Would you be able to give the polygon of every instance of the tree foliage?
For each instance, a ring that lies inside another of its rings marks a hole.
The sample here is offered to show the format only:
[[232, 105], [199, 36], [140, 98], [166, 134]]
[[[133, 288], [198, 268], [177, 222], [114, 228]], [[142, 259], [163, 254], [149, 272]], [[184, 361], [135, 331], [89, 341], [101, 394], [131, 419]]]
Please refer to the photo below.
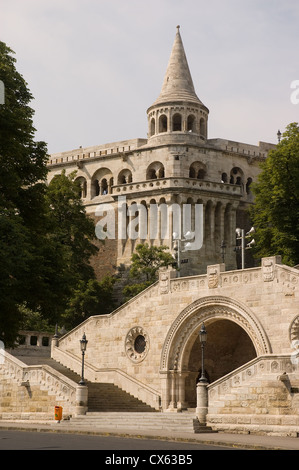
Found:
[[131, 258], [131, 265], [129, 275], [132, 283], [127, 285], [123, 290], [124, 296], [128, 299], [136, 295], [143, 290], [151, 285], [157, 280], [158, 272], [161, 267], [166, 267], [174, 264], [174, 260], [171, 254], [167, 251], [168, 247], [166, 246], [150, 246], [146, 243], [144, 244], [138, 244]]
[[268, 157], [261, 166], [262, 171], [259, 176], [258, 181], [253, 187], [255, 198], [255, 203], [251, 211], [251, 215], [256, 232], [255, 240], [257, 243], [256, 256], [261, 257], [281, 254], [283, 263], [293, 266], [299, 263], [299, 130], [298, 123], [291, 123], [287, 128], [280, 143], [278, 144], [276, 149], [270, 152]]
[[114, 305], [113, 294], [113, 287], [116, 279], [111, 276], [106, 276], [99, 281], [95, 279], [89, 279], [88, 281], [80, 280], [76, 287], [73, 290], [71, 298], [69, 300], [68, 306], [63, 317], [65, 328], [71, 328], [79, 324], [90, 316], [110, 313], [113, 309]]
[[93, 221], [86, 214], [80, 198], [80, 187], [73, 174], [67, 176], [63, 173], [53, 179], [48, 186], [46, 182], [48, 157], [46, 143], [35, 141], [35, 129], [33, 125], [34, 110], [28, 105], [33, 98], [24, 79], [16, 70], [14, 52], [0, 41], [0, 76], [5, 88], [5, 103], [0, 106], [0, 264], [0, 338], [7, 347], [13, 345], [23, 321], [30, 317], [29, 312], [34, 312], [45, 324], [54, 325], [60, 321], [76, 289], [95, 277], [89, 259], [98, 250], [93, 243], [95, 236]]
[[22, 76], [17, 72], [12, 50], [0, 41], [0, 77], [5, 87], [5, 103], [0, 106], [0, 264], [0, 336], [6, 345], [11, 345], [17, 333], [21, 316], [18, 305], [25, 300], [31, 300], [32, 289], [30, 281], [34, 283], [35, 272], [30, 268], [35, 265], [36, 257], [36, 234], [39, 230], [40, 222], [43, 212], [44, 202], [47, 154], [45, 142], [35, 142], [33, 120], [34, 111], [29, 105], [32, 97]]

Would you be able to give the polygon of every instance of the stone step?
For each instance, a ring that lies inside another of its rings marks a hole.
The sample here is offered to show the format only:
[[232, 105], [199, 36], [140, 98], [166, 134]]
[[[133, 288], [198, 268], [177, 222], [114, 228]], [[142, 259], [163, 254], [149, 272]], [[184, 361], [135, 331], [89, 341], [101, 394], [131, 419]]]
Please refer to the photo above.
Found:
[[136, 412], [140, 411], [149, 412], [154, 412], [155, 409], [111, 383], [87, 383], [88, 389], [88, 411], [102, 411], [106, 412], [111, 411], [127, 411]]
[[87, 412], [86, 415], [79, 416], [72, 418], [68, 421], [61, 421], [62, 426], [66, 425], [73, 428], [96, 429], [111, 431], [115, 430], [132, 431], [148, 430], [149, 431], [163, 431], [195, 433], [209, 433], [214, 432], [210, 427], [201, 425], [193, 413], [162, 413], [158, 412], [154, 413], [136, 413], [122, 412], [118, 413], [110, 412]]

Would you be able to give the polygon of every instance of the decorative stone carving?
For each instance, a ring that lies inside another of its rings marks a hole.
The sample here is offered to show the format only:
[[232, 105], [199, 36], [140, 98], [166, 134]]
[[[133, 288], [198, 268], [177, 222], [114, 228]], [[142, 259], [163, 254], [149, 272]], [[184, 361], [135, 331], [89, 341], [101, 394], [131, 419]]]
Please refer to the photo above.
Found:
[[176, 277], [176, 270], [172, 268], [161, 268], [159, 271], [159, 284], [160, 294], [165, 294], [169, 293], [170, 287], [170, 280]]
[[144, 360], [149, 350], [149, 338], [147, 334], [142, 327], [137, 326], [130, 329], [126, 337], [125, 342], [125, 349], [127, 357], [134, 363], [138, 363]]
[[274, 264], [272, 259], [263, 259], [262, 261], [263, 275], [263, 279], [265, 282], [269, 282], [274, 280]]
[[211, 290], [211, 288], [216, 288], [219, 286], [220, 282], [220, 272], [225, 271], [225, 265], [221, 264], [222, 265], [216, 265], [208, 266], [207, 270], [208, 282], [208, 286]]
[[215, 296], [202, 298], [196, 301], [183, 310], [173, 323], [167, 334], [164, 344], [161, 356], [160, 370], [164, 370], [168, 368], [172, 368], [175, 361], [181, 368], [182, 352], [189, 337], [203, 321], [216, 318], [228, 319], [237, 323], [244, 329], [252, 340], [258, 354], [262, 354], [269, 353], [271, 349], [266, 335], [261, 325], [253, 313], [235, 300]]
[[294, 347], [297, 349], [299, 349], [299, 315], [297, 315], [293, 320], [290, 326], [289, 330], [289, 334], [290, 342], [292, 343], [292, 347]]
[[283, 270], [280, 274], [279, 279], [282, 283], [284, 295], [287, 297], [292, 297], [295, 295], [295, 291], [298, 283], [298, 281], [297, 277], [293, 274], [289, 272]]
[[280, 264], [281, 262], [281, 257], [279, 256], [272, 256], [274, 257], [263, 258], [262, 261], [262, 268], [263, 278], [264, 282], [270, 282], [274, 280], [275, 276], [275, 264]]

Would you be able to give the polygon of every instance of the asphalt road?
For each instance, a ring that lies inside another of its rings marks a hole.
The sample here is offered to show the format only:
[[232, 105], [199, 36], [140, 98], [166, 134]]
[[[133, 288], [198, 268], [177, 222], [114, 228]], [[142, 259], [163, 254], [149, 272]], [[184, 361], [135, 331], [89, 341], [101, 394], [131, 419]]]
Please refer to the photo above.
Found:
[[[176, 452], [183, 451], [212, 450], [229, 450], [230, 448], [226, 446], [207, 445], [199, 443], [195, 443], [167, 441], [148, 439], [139, 439], [108, 436], [101, 436], [78, 434], [69, 434], [45, 432], [20, 431], [10, 430], [0, 430], [0, 450], [44, 450], [48, 451], [53, 450], [78, 450], [125, 451], [127, 454], [130, 450], [151, 451], [172, 451]], [[151, 463], [157, 465], [158, 461]], [[158, 464], [163, 464], [162, 459]], [[184, 451], [182, 455], [187, 455]], [[110, 456], [115, 454], [108, 453]]]

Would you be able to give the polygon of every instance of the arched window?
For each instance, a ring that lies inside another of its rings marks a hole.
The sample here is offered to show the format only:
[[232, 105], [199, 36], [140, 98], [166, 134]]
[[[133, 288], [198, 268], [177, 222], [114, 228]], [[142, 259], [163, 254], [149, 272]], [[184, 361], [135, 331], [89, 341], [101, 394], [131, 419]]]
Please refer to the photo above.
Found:
[[240, 168], [236, 167], [235, 167], [231, 170], [230, 175], [230, 184], [233, 184], [242, 185], [244, 180], [244, 176], [243, 172]]
[[190, 132], [194, 132], [196, 131], [195, 124], [195, 116], [193, 115], [189, 115], [187, 119], [187, 131]]
[[125, 169], [121, 171], [118, 176], [118, 184], [124, 184], [131, 183], [132, 181], [132, 174], [130, 170], [129, 169]]
[[175, 115], [174, 113], [172, 124], [172, 130], [175, 131], [181, 131], [182, 129], [182, 118], [181, 114], [177, 113]]
[[108, 183], [106, 178], [103, 178], [101, 181], [100, 186], [100, 190], [101, 194], [105, 195], [108, 194]]
[[154, 163], [150, 164], [147, 170], [146, 175], [146, 179], [149, 180], [161, 178], [164, 178], [165, 176], [165, 170], [163, 164], [160, 162], [152, 162]]
[[191, 166], [189, 170], [189, 177], [192, 178], [196, 178], [196, 173], [194, 167]]
[[167, 132], [167, 116], [165, 115], [161, 115], [159, 118], [159, 133]]
[[221, 180], [222, 183], [226, 183], [228, 182], [228, 178], [227, 173], [222, 173]]
[[205, 171], [202, 167], [202, 169], [199, 169], [197, 173], [197, 179], [204, 179], [205, 175]]
[[99, 180], [95, 179], [93, 182], [92, 186], [93, 192], [93, 196], [98, 196], [100, 193], [100, 184]]
[[80, 192], [80, 197], [82, 198], [86, 198], [87, 192], [87, 183], [85, 178], [83, 177], [79, 177], [74, 181], [79, 182], [81, 191]]
[[204, 179], [206, 175], [206, 166], [204, 163], [200, 162], [197, 161], [192, 163], [189, 169], [189, 177], [191, 178]]
[[153, 136], [155, 133], [155, 120], [156, 119], [152, 118], [150, 124], [150, 136]]
[[110, 170], [106, 168], [102, 168], [98, 170], [97, 170], [92, 177], [91, 184], [91, 198], [101, 195], [103, 195], [107, 194], [111, 192], [111, 187], [113, 184], [113, 178], [112, 174]]

